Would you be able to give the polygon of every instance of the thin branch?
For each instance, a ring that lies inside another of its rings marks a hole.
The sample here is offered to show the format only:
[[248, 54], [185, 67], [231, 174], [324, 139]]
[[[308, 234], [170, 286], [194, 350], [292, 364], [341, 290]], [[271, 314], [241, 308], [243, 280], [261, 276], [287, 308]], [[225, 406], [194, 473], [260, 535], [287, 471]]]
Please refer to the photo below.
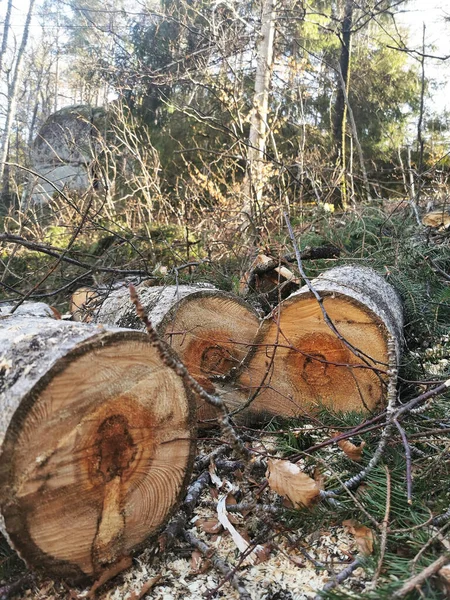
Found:
[[395, 418], [394, 423], [398, 430], [400, 434], [405, 451], [406, 465], [406, 476], [407, 494], [407, 498], [408, 504], [412, 505], [412, 481], [411, 458], [411, 450], [406, 434], [404, 430]]
[[399, 590], [393, 593], [392, 598], [402, 598], [406, 596], [418, 586], [422, 585], [426, 580], [435, 574], [444, 566], [450, 563], [450, 554], [444, 554], [427, 567], [419, 574], [408, 579]]
[[198, 550], [211, 562], [215, 569], [219, 571], [238, 593], [241, 600], [253, 600], [243, 583], [234, 570], [222, 559], [206, 544], [189, 531], [184, 531], [184, 538], [189, 544]]
[[102, 272], [119, 274], [124, 275], [149, 275], [148, 270], [128, 269], [119, 269], [111, 267], [103, 267], [83, 262], [65, 255], [65, 250], [28, 240], [20, 236], [8, 233], [0, 233], [0, 242], [18, 244], [31, 250], [39, 252], [56, 258], [61, 261], [89, 270], [91, 272]]

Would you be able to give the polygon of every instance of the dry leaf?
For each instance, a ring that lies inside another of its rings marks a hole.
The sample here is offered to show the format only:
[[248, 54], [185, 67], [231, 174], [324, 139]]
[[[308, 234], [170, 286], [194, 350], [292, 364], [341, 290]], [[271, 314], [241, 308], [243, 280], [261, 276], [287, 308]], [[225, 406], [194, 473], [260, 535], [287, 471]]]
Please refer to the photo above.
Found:
[[446, 591], [450, 594], [450, 564], [442, 567], [438, 572], [441, 582], [444, 588], [444, 591]]
[[301, 506], [310, 507], [319, 496], [320, 492], [320, 486], [310, 477], [300, 470], [298, 466], [288, 461], [273, 459], [268, 459], [268, 470], [266, 474], [269, 486], [272, 490], [283, 496], [285, 496], [292, 502], [294, 506]]
[[373, 553], [373, 548], [374, 538], [373, 531], [369, 528], [358, 523], [355, 519], [351, 519], [343, 521], [343, 525], [348, 529], [350, 533], [354, 535], [355, 541], [357, 545], [359, 550], [363, 555], [367, 556]]
[[222, 526], [217, 519], [198, 519], [195, 524], [198, 528], [202, 529], [205, 533], [212, 534], [219, 534], [222, 530]]
[[325, 486], [325, 479], [320, 467], [316, 467], [314, 471], [313, 477], [316, 483], [320, 490], [324, 490]]
[[202, 555], [197, 549], [192, 552], [190, 564], [192, 570], [199, 573], [202, 562]]
[[363, 449], [366, 444], [363, 440], [359, 446], [357, 446], [348, 440], [340, 440], [337, 444], [339, 448], [343, 451], [348, 458], [359, 463], [362, 459], [362, 455]]
[[256, 560], [256, 564], [257, 564], [268, 561], [270, 557], [273, 548], [271, 543], [266, 543], [262, 545], [259, 545], [257, 549], [255, 549], [255, 553], [257, 558]]

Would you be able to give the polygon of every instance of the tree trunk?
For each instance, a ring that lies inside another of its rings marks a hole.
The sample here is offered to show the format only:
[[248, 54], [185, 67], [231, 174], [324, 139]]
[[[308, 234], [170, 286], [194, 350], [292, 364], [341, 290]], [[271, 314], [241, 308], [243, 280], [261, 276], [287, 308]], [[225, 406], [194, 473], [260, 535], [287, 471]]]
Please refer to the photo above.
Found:
[[[387, 343], [389, 335], [395, 339], [397, 359], [400, 355], [403, 322], [401, 302], [395, 290], [379, 275], [371, 269], [357, 266], [345, 266], [331, 269], [312, 282], [312, 286], [320, 295], [326, 312], [338, 331], [338, 336], [327, 324], [319, 303], [306, 285], [283, 302], [263, 322], [256, 338], [254, 347], [248, 356], [238, 382], [248, 395], [261, 388], [250, 409], [253, 414], [290, 417], [317, 412], [323, 406], [336, 411], [370, 411], [383, 401], [386, 389], [388, 356]], [[240, 396], [239, 402], [246, 401]]]
[[[255, 311], [239, 298], [211, 287], [186, 286], [146, 287], [142, 285], [136, 289], [152, 323], [162, 338], [175, 350], [194, 378], [210, 391], [214, 391], [214, 377], [225, 376], [238, 367], [245, 357], [259, 327], [259, 319]], [[129, 289], [125, 287], [110, 293], [93, 315], [96, 322], [143, 330], [144, 326], [137, 316], [134, 308], [129, 299]], [[198, 417], [200, 421], [215, 417], [213, 408], [199, 400]]]
[[194, 455], [194, 406], [191, 396], [175, 373], [165, 365], [144, 334], [138, 332], [29, 316], [14, 315], [0, 319], [0, 503], [2, 532], [30, 567], [44, 570], [51, 575], [78, 581], [98, 576], [101, 571], [127, 556], [160, 530], [172, 514], [183, 494], [191, 473]]
[[0, 51], [0, 77], [3, 70], [4, 62], [8, 45], [9, 32], [10, 26], [12, 7], [12, 0], [8, 0], [5, 18], [3, 29], [2, 44]]
[[244, 183], [244, 189], [249, 200], [244, 207], [243, 212], [248, 212], [253, 224], [261, 207], [265, 176], [264, 172], [266, 141], [269, 129], [268, 124], [268, 113], [269, 97], [273, 59], [273, 53], [275, 30], [275, 0], [263, 0], [261, 30], [256, 50], [256, 70], [254, 92], [249, 135], [249, 143], [247, 153], [247, 171]]
[[[344, 16], [342, 23], [341, 36], [341, 52], [338, 70], [338, 85], [334, 110], [333, 131], [333, 136], [335, 148], [335, 154], [337, 165], [339, 166], [341, 187], [340, 188], [340, 197], [336, 200], [335, 205], [338, 208], [345, 208], [347, 201], [346, 178], [346, 125], [347, 109], [346, 96], [348, 96], [350, 76], [351, 40], [353, 13], [353, 0], [347, 0], [345, 5]], [[341, 84], [341, 75], [344, 82], [344, 85]]]
[[28, 40], [30, 24], [35, 0], [30, 0], [28, 11], [23, 33], [21, 44], [18, 51], [17, 57], [12, 80], [8, 90], [8, 103], [3, 134], [0, 145], [0, 184], [3, 180], [5, 165], [8, 149], [8, 145], [13, 121], [16, 111], [16, 103], [19, 78], [24, 55]]

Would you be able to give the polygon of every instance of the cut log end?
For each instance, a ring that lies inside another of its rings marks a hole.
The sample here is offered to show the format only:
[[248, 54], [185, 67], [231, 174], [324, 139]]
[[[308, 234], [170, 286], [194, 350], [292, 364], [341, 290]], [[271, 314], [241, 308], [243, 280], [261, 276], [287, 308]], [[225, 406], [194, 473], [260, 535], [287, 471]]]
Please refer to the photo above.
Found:
[[22, 401], [11, 422], [4, 441], [0, 467], [1, 501], [5, 529], [14, 547], [29, 565], [75, 580], [96, 576], [105, 568], [138, 548], [146, 539], [159, 531], [177, 505], [191, 471], [194, 451], [191, 400], [179, 378], [162, 363], [155, 351], [142, 334], [127, 331], [123, 339], [117, 333], [83, 344], [56, 364]]
[[337, 411], [371, 411], [383, 401], [386, 389], [387, 349], [388, 330], [382, 320], [368, 308], [348, 297], [333, 294], [323, 297], [323, 306], [342, 337], [337, 336], [326, 323], [319, 304], [309, 293], [292, 297], [281, 306], [281, 317], [278, 323], [276, 315], [265, 323], [256, 341], [257, 346], [239, 382], [248, 393], [262, 385], [261, 390], [251, 406], [252, 414], [292, 417], [316, 413], [323, 407]]
[[[207, 387], [210, 391], [214, 391], [214, 377], [229, 374], [233, 368], [237, 368], [245, 357], [258, 329], [259, 319], [245, 303], [234, 297], [223, 294], [200, 293], [182, 300], [164, 319], [159, 329], [163, 337], [181, 358], [194, 378]], [[199, 400], [197, 408], [199, 421], [206, 421], [217, 416], [214, 408]]]

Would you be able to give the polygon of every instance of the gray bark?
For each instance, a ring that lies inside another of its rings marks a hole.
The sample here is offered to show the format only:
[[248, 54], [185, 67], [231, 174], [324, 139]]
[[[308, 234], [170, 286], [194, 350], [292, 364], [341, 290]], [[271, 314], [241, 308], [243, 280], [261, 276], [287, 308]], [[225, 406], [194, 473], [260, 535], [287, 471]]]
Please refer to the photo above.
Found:
[[[177, 305], [185, 299], [194, 295], [218, 295], [223, 294], [208, 283], [202, 286], [188, 285], [146, 287], [142, 284], [136, 288], [141, 302], [144, 307], [153, 326], [159, 333], [163, 332], [166, 325], [170, 320]], [[94, 315], [94, 321], [100, 323], [145, 331], [145, 327], [138, 317], [135, 308], [130, 300], [128, 287], [123, 287], [108, 294], [106, 298]]]
[[260, 37], [256, 51], [256, 59], [257, 63], [249, 137], [249, 146], [247, 154], [248, 167], [247, 178], [247, 193], [251, 198], [252, 194], [257, 206], [261, 202], [264, 185], [264, 157], [268, 132], [268, 112], [269, 96], [273, 58], [273, 51], [275, 31], [275, 0], [263, 0], [262, 19]]

